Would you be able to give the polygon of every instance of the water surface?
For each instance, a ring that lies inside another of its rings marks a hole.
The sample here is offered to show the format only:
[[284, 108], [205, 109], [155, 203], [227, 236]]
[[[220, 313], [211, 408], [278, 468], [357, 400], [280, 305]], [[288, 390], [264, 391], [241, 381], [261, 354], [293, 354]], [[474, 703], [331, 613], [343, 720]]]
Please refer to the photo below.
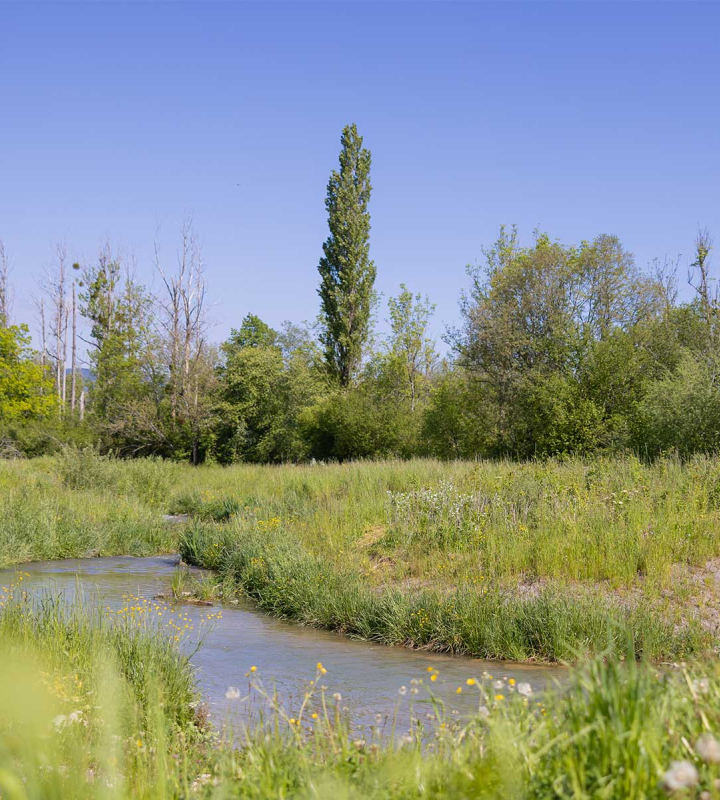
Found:
[[[328, 669], [323, 681], [330, 694], [341, 693], [343, 706], [356, 724], [371, 724], [378, 714], [392, 716], [398, 701], [402, 705], [401, 719], [406, 718], [413, 678], [428, 683], [428, 666], [438, 671], [438, 678], [432, 685], [433, 694], [463, 715], [477, 707], [477, 695], [466, 686], [467, 677], [479, 677], [484, 672], [529, 683], [534, 692], [543, 691], [552, 680], [563, 678], [563, 667], [489, 661], [386, 646], [349, 639], [334, 633], [288, 623], [263, 614], [248, 600], [235, 605], [223, 604], [221, 618], [214, 621], [199, 650], [191, 658], [197, 670], [198, 685], [214, 719], [246, 718], [257, 705], [227, 701], [225, 694], [229, 686], [239, 687], [243, 695], [247, 694], [249, 668], [254, 665], [268, 690], [275, 687], [281, 700], [290, 711], [298, 708], [309, 681], [314, 678], [318, 660]], [[84, 595], [113, 610], [125, 605], [124, 595], [131, 594], [150, 599], [167, 592], [180, 560], [175, 556], [147, 558], [115, 557], [38, 562], [16, 568], [30, 574], [22, 586], [30, 591], [60, 593], [72, 600], [79, 585]], [[187, 647], [191, 645], [202, 626], [201, 619], [218, 610], [184, 603], [180, 608], [194, 625]], [[0, 572], [0, 585], [6, 585], [12, 578], [13, 569]], [[457, 686], [465, 687], [462, 694], [456, 694]], [[427, 696], [422, 688], [417, 699]], [[406, 694], [400, 695], [401, 687], [406, 687]]]

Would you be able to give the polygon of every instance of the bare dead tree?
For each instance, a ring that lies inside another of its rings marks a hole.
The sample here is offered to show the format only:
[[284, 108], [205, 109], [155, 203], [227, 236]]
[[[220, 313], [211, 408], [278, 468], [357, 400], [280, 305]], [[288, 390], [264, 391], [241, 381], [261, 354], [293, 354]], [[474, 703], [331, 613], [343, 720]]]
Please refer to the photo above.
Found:
[[170, 384], [171, 412], [173, 419], [177, 417], [181, 400], [187, 401], [191, 395], [191, 377], [194, 367], [201, 355], [206, 331], [205, 308], [206, 286], [200, 245], [192, 227], [192, 218], [188, 215], [183, 221], [180, 232], [180, 246], [177, 253], [177, 267], [174, 273], [168, 274], [162, 266], [156, 237], [154, 262], [165, 291], [158, 301], [161, 309], [160, 324], [166, 336]]
[[[40, 297], [40, 310], [41, 332], [41, 365], [43, 380], [46, 376], [47, 354], [46, 324], [45, 309], [45, 302], [44, 297]], [[43, 391], [42, 386], [40, 391]]]
[[650, 273], [660, 290], [662, 303], [666, 311], [676, 305], [678, 294], [678, 271], [681, 258], [679, 254], [674, 260], [665, 256], [662, 263], [657, 258], [652, 261], [650, 267]]
[[64, 316], [62, 338], [62, 402], [63, 409], [66, 405], [67, 375], [67, 360], [68, 338], [68, 328], [70, 309], [67, 303], [64, 312]]
[[706, 321], [710, 324], [718, 306], [718, 287], [711, 285], [713, 280], [710, 265], [710, 253], [713, 247], [713, 241], [707, 228], [700, 228], [695, 240], [695, 259], [690, 266], [688, 277], [688, 283], [697, 292]]
[[11, 308], [12, 302], [11, 293], [11, 289], [9, 281], [10, 265], [10, 258], [2, 239], [0, 237], [0, 328], [10, 326]]
[[[71, 409], [74, 413], [76, 406], [76, 400], [77, 380], [76, 376], [77, 366], [77, 305], [76, 282], [73, 280], [72, 287], [72, 336], [71, 359]], [[79, 268], [79, 265], [74, 263], [73, 268]]]
[[161, 312], [159, 321], [165, 337], [168, 366], [171, 413], [174, 422], [180, 417], [188, 421], [194, 433], [193, 450], [193, 461], [197, 463], [199, 421], [202, 415], [200, 385], [205, 378], [204, 361], [207, 329], [206, 310], [206, 285], [200, 243], [193, 229], [192, 218], [188, 215], [183, 221], [180, 231], [180, 242], [176, 260], [176, 269], [172, 274], [165, 271], [161, 262], [157, 237], [155, 243], [155, 267], [161, 279], [164, 291], [157, 300]]
[[67, 290], [68, 270], [68, 250], [65, 243], [58, 243], [53, 250], [53, 259], [51, 263], [45, 270], [43, 278], [40, 284], [41, 289], [48, 299], [51, 310], [51, 316], [50, 323], [52, 328], [54, 341], [53, 350], [47, 354], [53, 362], [55, 377], [55, 387], [59, 402], [60, 414], [64, 413], [66, 394], [67, 334], [70, 309]]

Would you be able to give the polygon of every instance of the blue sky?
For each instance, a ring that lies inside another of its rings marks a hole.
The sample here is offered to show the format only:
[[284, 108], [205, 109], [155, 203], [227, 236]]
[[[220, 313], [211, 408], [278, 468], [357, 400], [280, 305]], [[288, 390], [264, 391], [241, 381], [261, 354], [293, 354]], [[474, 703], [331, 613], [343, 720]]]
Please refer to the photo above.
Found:
[[171, 258], [182, 214], [191, 211], [203, 243], [218, 341], [251, 310], [273, 324], [316, 317], [317, 264], [326, 230], [324, 199], [328, 175], [337, 162], [341, 126], [354, 120], [373, 154], [372, 255], [378, 267], [377, 288], [387, 296], [402, 282], [437, 303], [436, 333], [457, 320], [457, 298], [466, 281], [464, 269], [496, 235], [499, 225], [517, 223], [525, 240], [537, 225], [566, 242], [616, 232], [642, 265], [654, 257], [683, 254], [682, 278], [698, 223], [720, 232], [720, 46], [720, 3], [569, 2], [433, 3], [108, 3], [0, 3], [0, 233], [13, 257], [17, 320], [32, 319], [30, 296], [55, 241], [65, 239], [75, 258], [89, 260], [107, 236], [136, 252], [140, 276], [150, 281], [152, 240], [159, 224], [166, 258]]

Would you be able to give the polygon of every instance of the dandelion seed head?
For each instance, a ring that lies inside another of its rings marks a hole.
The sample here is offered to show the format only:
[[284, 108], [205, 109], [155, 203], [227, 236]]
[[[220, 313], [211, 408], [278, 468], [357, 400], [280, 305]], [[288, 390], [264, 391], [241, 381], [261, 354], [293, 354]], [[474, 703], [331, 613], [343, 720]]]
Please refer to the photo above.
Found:
[[668, 792], [682, 791], [682, 790], [696, 786], [699, 780], [699, 775], [695, 766], [690, 762], [686, 760], [680, 761], [673, 761], [668, 769], [663, 776], [662, 781], [663, 788]]
[[695, 745], [695, 750], [698, 756], [705, 762], [715, 764], [720, 763], [720, 744], [712, 734], [706, 733], [699, 738]]

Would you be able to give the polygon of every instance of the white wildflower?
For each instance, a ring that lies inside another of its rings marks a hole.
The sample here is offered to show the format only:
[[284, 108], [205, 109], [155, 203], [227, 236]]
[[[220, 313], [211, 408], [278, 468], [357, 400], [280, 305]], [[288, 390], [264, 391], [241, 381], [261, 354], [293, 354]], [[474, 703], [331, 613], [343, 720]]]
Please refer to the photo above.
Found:
[[236, 700], [240, 698], [240, 691], [237, 687], [229, 686], [225, 694], [226, 699], [231, 700]]
[[689, 761], [683, 760], [681, 761], [672, 761], [670, 768], [663, 776], [662, 781], [663, 788], [668, 792], [680, 791], [697, 785], [699, 778], [698, 772], [695, 766]]
[[695, 745], [695, 750], [699, 757], [706, 762], [711, 763], [720, 763], [720, 743], [710, 734], [708, 733], [701, 736], [697, 741]]
[[522, 682], [517, 685], [517, 692], [521, 695], [525, 697], [529, 697], [532, 693], [532, 688], [530, 684], [526, 682]]

